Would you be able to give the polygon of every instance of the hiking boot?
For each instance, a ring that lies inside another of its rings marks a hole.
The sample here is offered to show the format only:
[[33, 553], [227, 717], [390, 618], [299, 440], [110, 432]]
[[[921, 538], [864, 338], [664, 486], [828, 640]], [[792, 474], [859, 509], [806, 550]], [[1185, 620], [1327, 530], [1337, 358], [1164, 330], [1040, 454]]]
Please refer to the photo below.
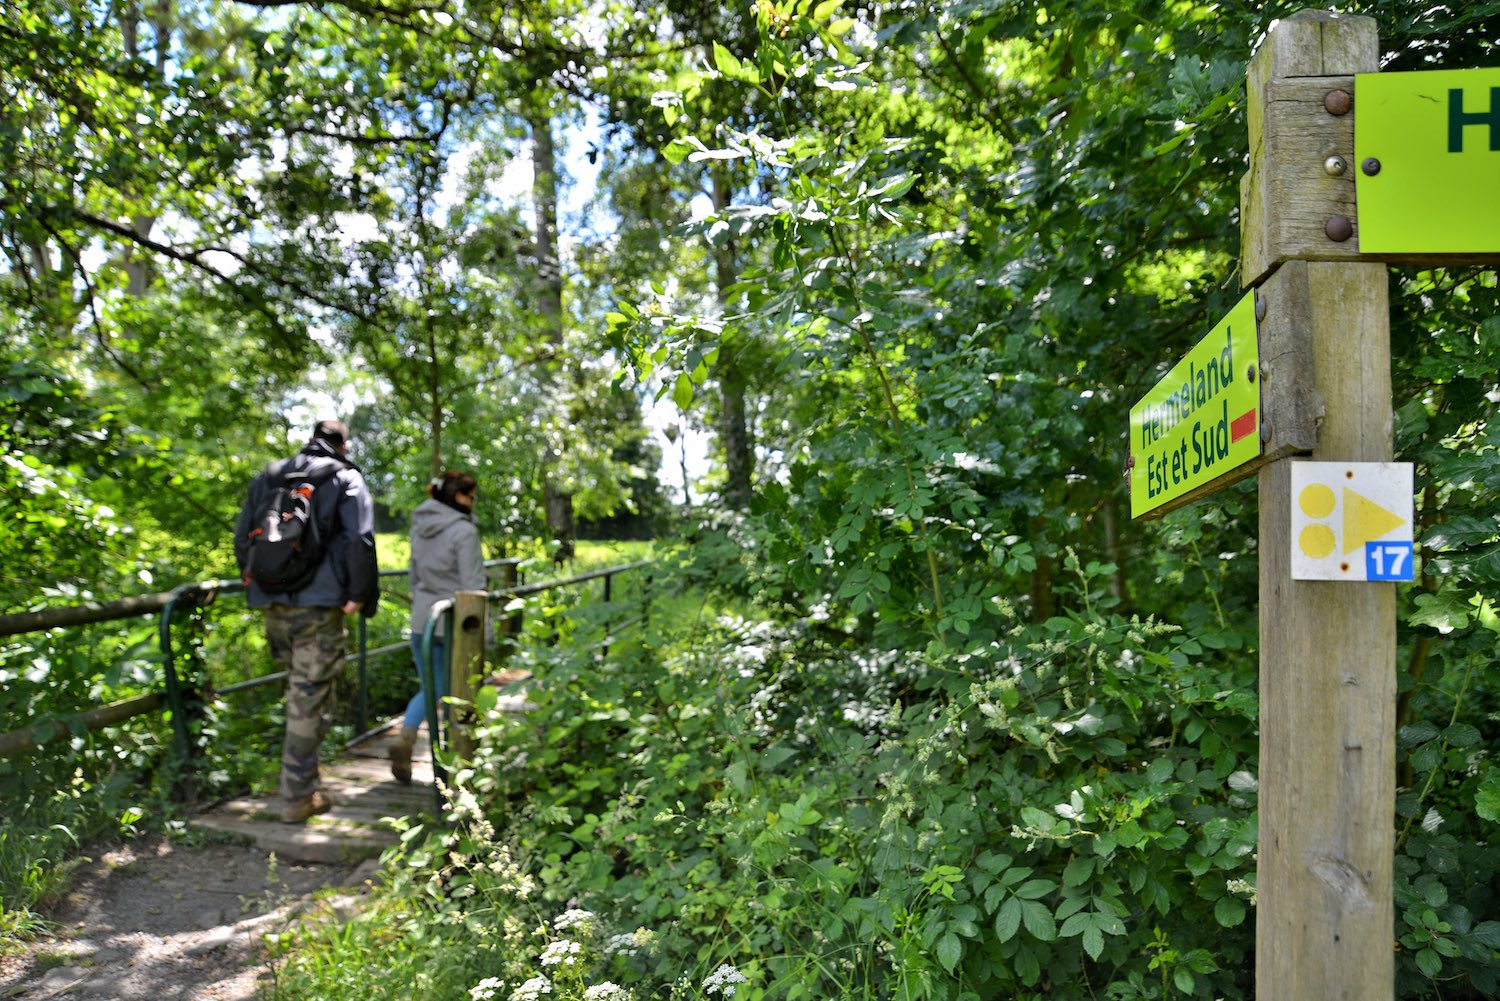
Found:
[[315, 791], [313, 795], [306, 800], [288, 803], [284, 806], [280, 816], [281, 822], [289, 824], [301, 824], [314, 815], [326, 812], [333, 806], [332, 800], [320, 791]]
[[413, 748], [412, 743], [404, 741], [398, 738], [391, 742], [388, 749], [391, 774], [398, 782], [404, 785], [410, 785], [412, 780], [411, 760]]

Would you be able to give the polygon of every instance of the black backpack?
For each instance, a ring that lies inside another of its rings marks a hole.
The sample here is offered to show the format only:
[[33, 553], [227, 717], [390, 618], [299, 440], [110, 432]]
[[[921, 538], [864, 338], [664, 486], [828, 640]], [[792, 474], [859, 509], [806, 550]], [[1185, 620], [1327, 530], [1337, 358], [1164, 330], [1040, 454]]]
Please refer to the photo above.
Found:
[[248, 550], [245, 561], [244, 582], [248, 584], [253, 581], [267, 594], [283, 594], [297, 591], [310, 584], [322, 560], [326, 546], [324, 532], [332, 533], [332, 526], [319, 526], [314, 499], [315, 491], [326, 484], [345, 464], [335, 460], [317, 461], [300, 470], [287, 469], [288, 461], [280, 471], [268, 470], [265, 493], [255, 510], [247, 536]]

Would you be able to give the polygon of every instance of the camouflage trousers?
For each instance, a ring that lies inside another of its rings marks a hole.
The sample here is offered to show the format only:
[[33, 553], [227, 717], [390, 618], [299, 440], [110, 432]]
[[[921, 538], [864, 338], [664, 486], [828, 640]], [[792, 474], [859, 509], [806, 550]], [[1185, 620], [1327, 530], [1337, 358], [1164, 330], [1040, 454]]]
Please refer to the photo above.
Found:
[[289, 674], [286, 692], [286, 726], [280, 781], [281, 798], [289, 803], [304, 802], [317, 790], [319, 779], [319, 749], [331, 722], [335, 693], [335, 681], [344, 669], [346, 646], [344, 614], [340, 608], [297, 608], [274, 603], [265, 609], [265, 632], [274, 659]]

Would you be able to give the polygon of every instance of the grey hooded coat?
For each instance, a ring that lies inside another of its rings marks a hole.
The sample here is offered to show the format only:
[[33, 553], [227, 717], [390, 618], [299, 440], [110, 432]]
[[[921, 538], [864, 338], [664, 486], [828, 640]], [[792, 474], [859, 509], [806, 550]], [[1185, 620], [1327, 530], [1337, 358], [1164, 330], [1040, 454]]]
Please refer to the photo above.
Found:
[[[427, 499], [412, 512], [410, 536], [410, 583], [412, 594], [411, 628], [413, 635], [420, 635], [437, 600], [451, 599], [459, 590], [484, 590], [486, 582], [480, 540], [473, 516], [434, 499]], [[443, 630], [440, 623], [435, 633], [442, 636]]]

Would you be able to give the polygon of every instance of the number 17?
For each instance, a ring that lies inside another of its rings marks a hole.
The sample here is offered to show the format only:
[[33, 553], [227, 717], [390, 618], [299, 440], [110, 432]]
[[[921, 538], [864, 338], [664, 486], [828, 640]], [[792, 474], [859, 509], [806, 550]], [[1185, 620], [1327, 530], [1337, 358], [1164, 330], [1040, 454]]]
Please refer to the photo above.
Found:
[[1413, 579], [1412, 556], [1412, 544], [1408, 542], [1368, 542], [1366, 546], [1366, 558], [1367, 580], [1376, 581], [1408, 581]]

